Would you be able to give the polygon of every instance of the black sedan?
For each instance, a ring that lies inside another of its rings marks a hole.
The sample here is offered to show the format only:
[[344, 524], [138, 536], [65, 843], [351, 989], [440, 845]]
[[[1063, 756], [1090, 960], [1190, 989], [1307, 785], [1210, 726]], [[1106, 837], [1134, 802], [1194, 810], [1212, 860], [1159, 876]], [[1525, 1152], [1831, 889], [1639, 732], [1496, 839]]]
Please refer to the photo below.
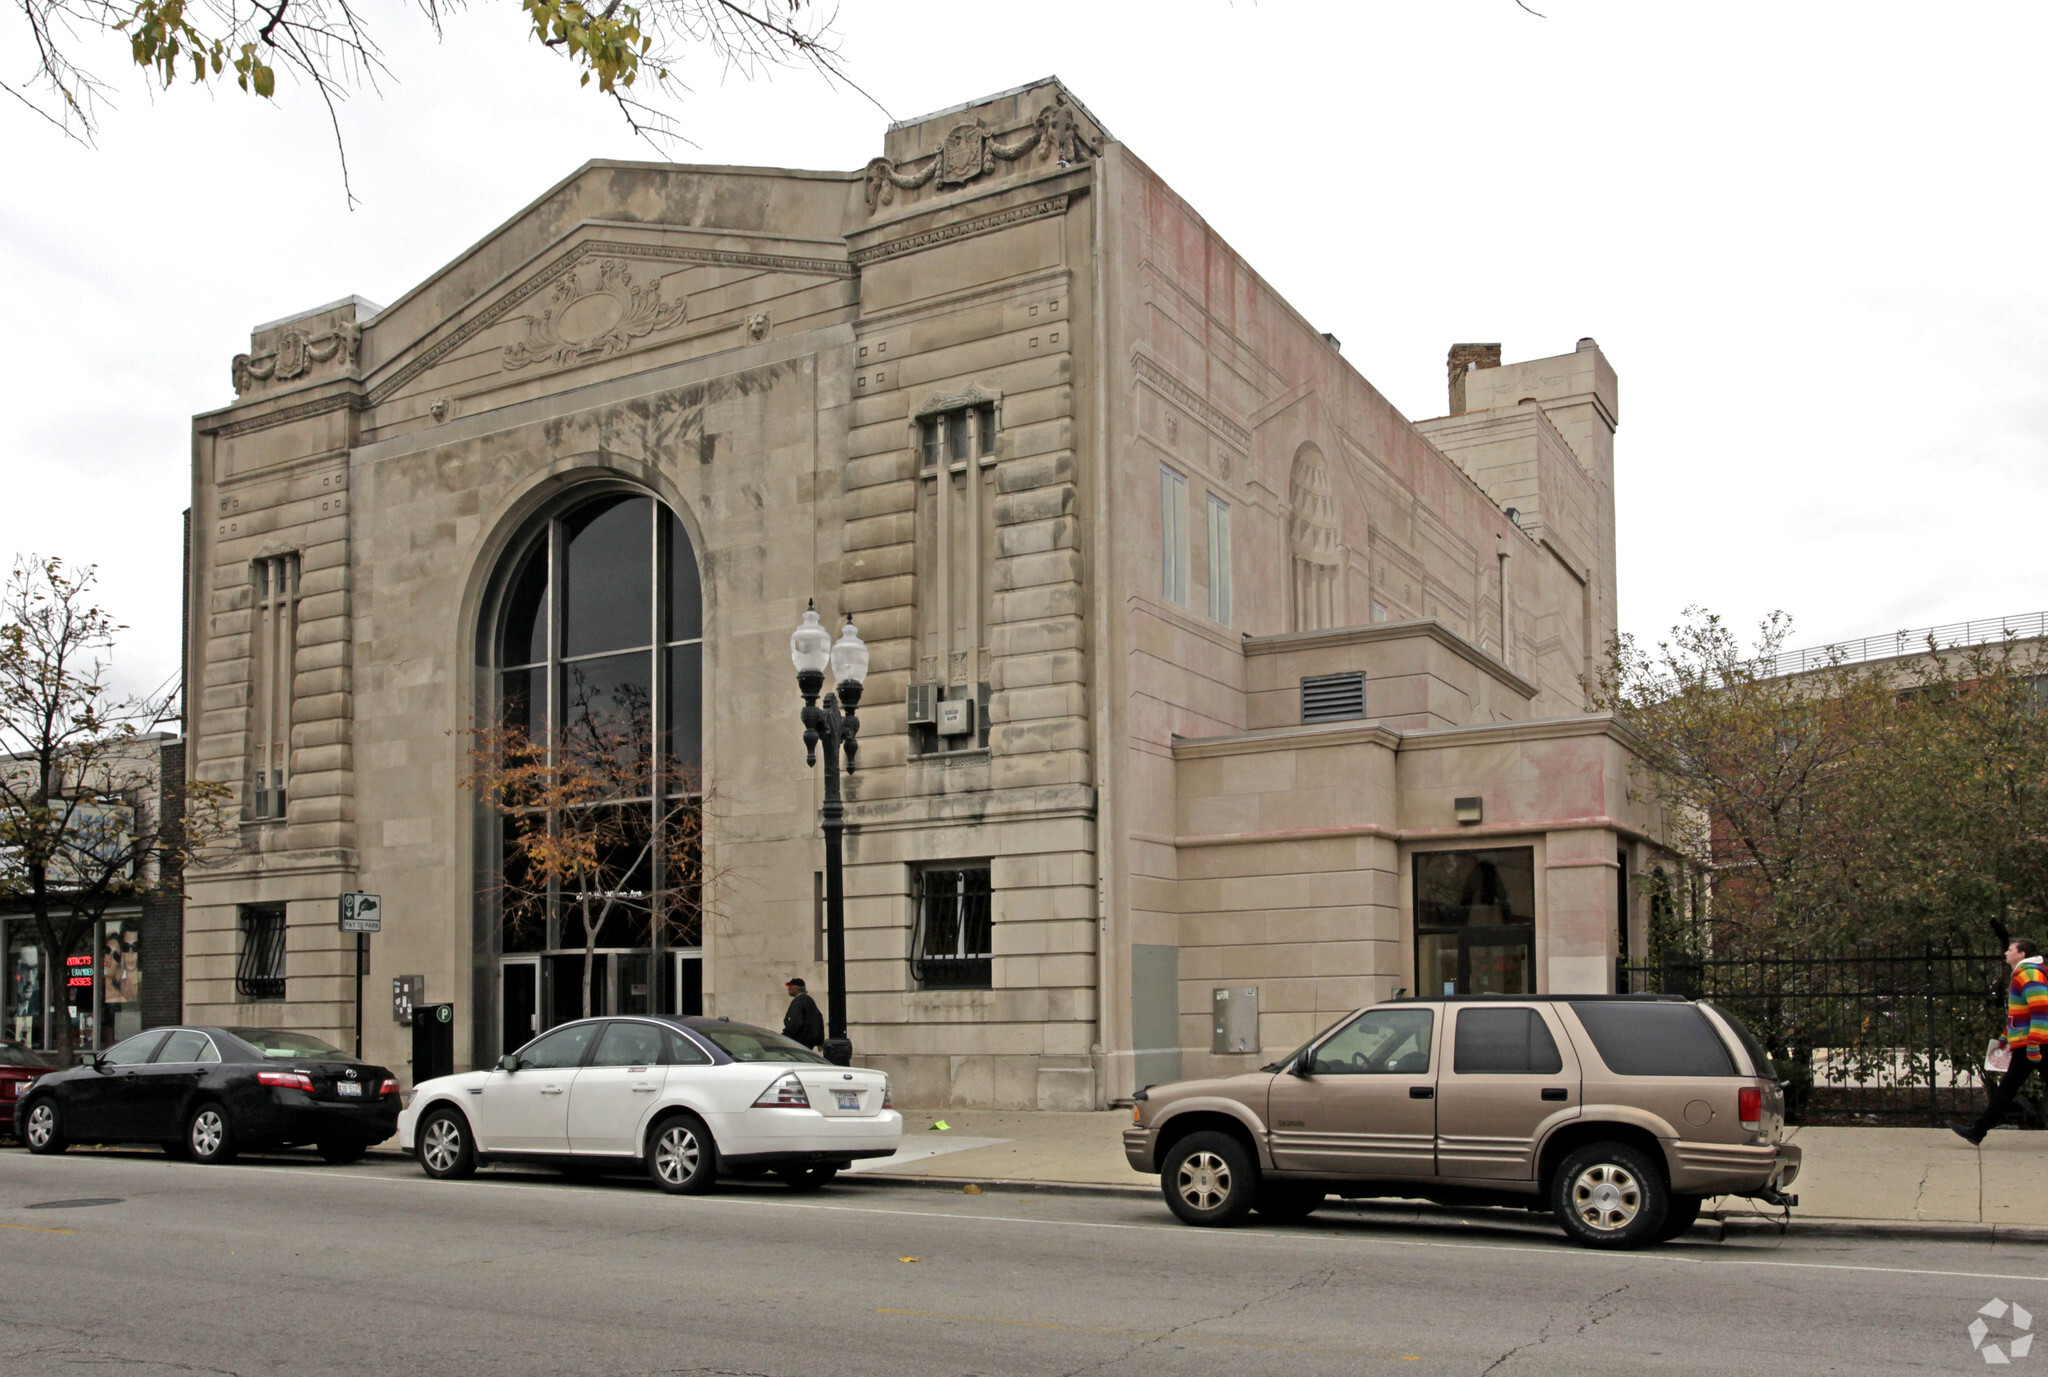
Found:
[[329, 1163], [358, 1160], [370, 1145], [393, 1135], [400, 1108], [399, 1084], [386, 1068], [366, 1064], [310, 1035], [286, 1029], [197, 1027], [158, 1028], [131, 1038], [77, 1067], [41, 1076], [14, 1106], [16, 1135], [35, 1153], [59, 1153], [73, 1143], [151, 1142], [203, 1164], [228, 1162], [241, 1150], [313, 1145]]

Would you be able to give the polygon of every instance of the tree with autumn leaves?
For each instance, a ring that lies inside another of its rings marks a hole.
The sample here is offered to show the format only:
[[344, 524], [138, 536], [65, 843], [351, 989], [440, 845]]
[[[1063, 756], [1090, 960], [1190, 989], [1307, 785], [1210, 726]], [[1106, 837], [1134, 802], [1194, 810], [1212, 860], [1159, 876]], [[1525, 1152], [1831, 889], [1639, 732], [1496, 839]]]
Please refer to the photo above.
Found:
[[[28, 556], [17, 561], [0, 596], [0, 904], [29, 915], [50, 970], [63, 971], [70, 957], [93, 950], [94, 933], [110, 911], [158, 894], [178, 894], [186, 868], [234, 830], [231, 791], [218, 782], [163, 780], [152, 730], [176, 718], [175, 695], [123, 695], [112, 684], [112, 654], [121, 626], [95, 602], [95, 571], [71, 569], [60, 560]], [[67, 1064], [77, 1049], [71, 1018], [58, 1017], [55, 1044]]]

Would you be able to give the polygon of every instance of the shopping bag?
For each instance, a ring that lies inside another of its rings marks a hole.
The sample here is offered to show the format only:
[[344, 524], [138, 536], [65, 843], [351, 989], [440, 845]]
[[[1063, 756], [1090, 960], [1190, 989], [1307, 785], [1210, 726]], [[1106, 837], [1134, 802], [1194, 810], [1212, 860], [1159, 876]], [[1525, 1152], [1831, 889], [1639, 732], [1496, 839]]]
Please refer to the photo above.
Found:
[[2003, 1074], [2009, 1071], [2011, 1063], [2011, 1049], [2002, 1038], [1994, 1038], [1988, 1045], [1984, 1063], [1986, 1069]]

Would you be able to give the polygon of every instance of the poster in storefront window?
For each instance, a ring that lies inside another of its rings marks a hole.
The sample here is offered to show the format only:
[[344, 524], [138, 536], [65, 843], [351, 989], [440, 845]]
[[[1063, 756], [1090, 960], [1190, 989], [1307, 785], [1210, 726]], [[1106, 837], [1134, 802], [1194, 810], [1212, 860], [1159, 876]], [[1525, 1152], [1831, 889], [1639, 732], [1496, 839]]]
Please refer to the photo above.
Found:
[[31, 942], [25, 924], [15, 924], [14, 929], [21, 934], [10, 942], [6, 957], [8, 1030], [12, 1037], [33, 1047], [43, 1046], [44, 978], [40, 949]]
[[100, 972], [102, 1009], [101, 1020], [101, 1046], [105, 1047], [141, 1031], [139, 930], [134, 919], [107, 924], [101, 952]]

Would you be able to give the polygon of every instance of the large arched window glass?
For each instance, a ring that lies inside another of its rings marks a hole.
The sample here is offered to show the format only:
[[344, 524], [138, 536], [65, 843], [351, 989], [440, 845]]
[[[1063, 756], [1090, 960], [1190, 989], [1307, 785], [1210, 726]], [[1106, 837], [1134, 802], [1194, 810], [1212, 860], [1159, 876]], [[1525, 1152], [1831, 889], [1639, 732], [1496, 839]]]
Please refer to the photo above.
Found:
[[[498, 992], [506, 1050], [548, 1026], [586, 1013], [693, 1012], [701, 990], [694, 958], [700, 948], [698, 819], [701, 794], [702, 602], [696, 554], [677, 517], [654, 498], [635, 492], [609, 491], [572, 502], [536, 523], [508, 553], [481, 639], [490, 681], [491, 717], [525, 749], [531, 780], [514, 807], [492, 813], [494, 872], [484, 890], [485, 937], [500, 960]], [[532, 859], [535, 839], [547, 838], [555, 866], [544, 876]]]

